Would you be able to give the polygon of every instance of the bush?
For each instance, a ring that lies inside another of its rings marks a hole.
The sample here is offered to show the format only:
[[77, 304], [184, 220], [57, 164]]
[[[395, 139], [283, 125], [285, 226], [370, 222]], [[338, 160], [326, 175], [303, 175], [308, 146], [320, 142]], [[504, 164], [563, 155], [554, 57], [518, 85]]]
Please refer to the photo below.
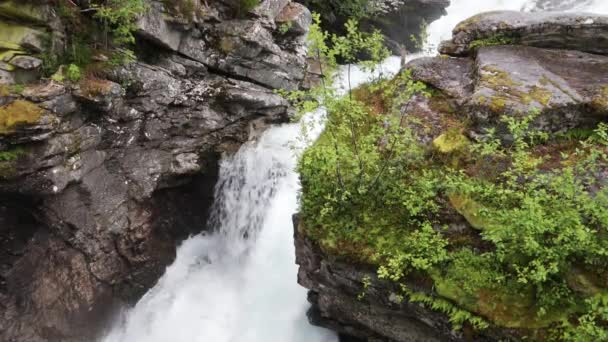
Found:
[[[457, 151], [446, 149], [441, 157], [433, 147], [421, 143], [408, 102], [414, 96], [433, 96], [423, 83], [412, 81], [409, 72], [405, 71], [393, 79], [378, 79], [360, 90], [339, 97], [328, 76], [322, 86], [308, 94], [292, 92], [290, 99], [310, 99], [298, 102], [300, 110], [311, 110], [318, 98], [327, 109], [326, 127], [318, 141], [302, 154], [299, 164], [303, 190], [300, 201], [305, 232], [328, 253], [356, 262], [376, 265], [380, 277], [400, 284], [406, 297], [448, 314], [457, 327], [466, 322], [479, 329], [488, 326], [479, 316], [500, 327], [521, 329], [520, 334], [535, 334], [534, 329], [551, 329], [563, 339], [572, 341], [595, 340], [608, 334], [605, 301], [593, 299], [608, 294], [608, 188], [601, 175], [608, 169], [608, 125], [601, 124], [581, 141], [570, 141], [565, 145], [562, 137], [535, 131], [530, 125], [540, 113], [534, 109], [519, 118], [504, 116], [502, 120], [515, 142], [507, 147], [496, 139], [491, 130], [482, 140], [459, 144]], [[345, 37], [332, 36], [318, 29], [319, 19], [316, 15], [310, 38], [310, 52], [331, 67], [338, 59], [351, 63], [359, 62], [356, 56], [373, 56], [362, 64], [371, 69], [383, 56], [380, 37], [358, 33], [354, 22], [348, 23]], [[417, 293], [408, 288], [407, 277], [412, 274], [432, 280], [431, 294]], [[471, 225], [464, 233], [452, 232], [447, 228], [454, 216], [450, 212], [459, 213]], [[494, 172], [479, 173], [480, 169]]]

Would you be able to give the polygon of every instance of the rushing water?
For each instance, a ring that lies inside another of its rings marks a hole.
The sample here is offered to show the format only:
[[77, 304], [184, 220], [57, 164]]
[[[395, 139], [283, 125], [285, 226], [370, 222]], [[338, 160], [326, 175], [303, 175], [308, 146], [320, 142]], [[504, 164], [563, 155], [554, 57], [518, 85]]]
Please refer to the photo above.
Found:
[[[334, 342], [338, 339], [333, 333], [309, 325], [306, 318], [306, 290], [296, 284], [297, 269], [294, 253], [291, 217], [297, 210], [298, 176], [294, 170], [296, 162], [294, 150], [301, 150], [307, 144], [298, 138], [301, 131], [300, 123], [273, 126], [258, 139], [245, 145], [235, 155], [227, 157], [222, 161], [211, 222], [216, 229], [216, 233], [195, 236], [184, 242], [178, 251], [176, 260], [154, 288], [147, 293], [134, 308], [124, 313], [110, 333], [104, 338], [103, 342]], [[480, 11], [505, 9], [529, 11], [536, 0], [453, 0], [446, 16], [429, 26], [429, 46], [435, 46], [441, 39], [448, 39], [452, 28], [460, 21]], [[585, 6], [575, 6], [570, 9], [608, 13], [608, 0], [577, 0]], [[354, 87], [372, 76], [352, 67], [351, 82]], [[304, 120], [318, 123], [312, 136], [320, 132], [323, 119], [323, 111], [307, 115]], [[389, 73], [395, 73], [401, 64], [398, 58], [390, 58], [383, 64], [382, 71]]]

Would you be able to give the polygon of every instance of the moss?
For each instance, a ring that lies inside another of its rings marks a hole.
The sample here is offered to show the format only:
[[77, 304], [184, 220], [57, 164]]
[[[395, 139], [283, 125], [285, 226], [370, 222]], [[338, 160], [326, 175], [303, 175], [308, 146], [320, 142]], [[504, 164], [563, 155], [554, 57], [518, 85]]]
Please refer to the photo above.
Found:
[[597, 93], [593, 98], [592, 103], [593, 108], [599, 111], [608, 111], [608, 85], [601, 87], [599, 91]]
[[24, 45], [41, 45], [45, 35], [41, 32], [26, 26], [4, 22], [0, 22], [0, 49], [7, 50], [23, 50], [21, 49], [29, 46], [22, 46]]
[[449, 131], [440, 135], [440, 136], [433, 140], [433, 147], [437, 150], [442, 153], [450, 153], [464, 149], [469, 143], [469, 141], [467, 137], [459, 131]]
[[479, 23], [484, 16], [484, 14], [478, 14], [476, 15], [471, 17], [461, 22], [455, 27], [454, 32], [461, 31], [466, 31], [469, 27], [478, 23]]
[[26, 155], [26, 151], [21, 147], [17, 147], [7, 151], [0, 151], [0, 179], [8, 179], [14, 176], [17, 172], [16, 168], [16, 164], [19, 158]]
[[19, 50], [6, 50], [8, 51], [4, 51], [0, 52], [0, 61], [8, 62], [13, 58], [16, 56], [26, 54], [25, 51]]
[[490, 46], [511, 45], [516, 43], [516, 41], [513, 37], [509, 37], [501, 34], [497, 34], [489, 37], [472, 41], [469, 45], [469, 49], [476, 49], [482, 47]]
[[547, 106], [550, 102], [553, 96], [552, 92], [546, 89], [537, 86], [533, 86], [529, 94], [532, 99], [544, 106]]
[[454, 209], [464, 217], [471, 226], [477, 229], [481, 230], [489, 228], [495, 225], [483, 215], [484, 206], [472, 199], [464, 195], [458, 194], [451, 194], [449, 198], [450, 203]]
[[226, 54], [229, 54], [236, 50], [236, 45], [232, 38], [228, 37], [222, 37], [219, 42], [219, 49]]
[[44, 16], [41, 10], [41, 7], [33, 4], [25, 4], [22, 2], [10, 1], [6, 1], [0, 4], [0, 16], [6, 17], [12, 19], [19, 19], [32, 22], [41, 23], [45, 21]]
[[503, 88], [511, 89], [517, 86], [521, 86], [522, 84], [513, 80], [510, 76], [509, 73], [496, 67], [492, 66], [483, 66], [482, 71], [481, 80], [489, 87], [495, 90], [499, 91]]
[[37, 123], [44, 112], [44, 110], [33, 103], [23, 100], [17, 100], [0, 108], [0, 134], [12, 133], [18, 126]]
[[577, 310], [577, 306], [557, 308], [541, 316], [537, 315], [537, 307], [536, 298], [531, 287], [522, 288], [518, 291], [508, 291], [506, 287], [483, 288], [477, 289], [473, 294], [466, 291], [459, 282], [440, 276], [436, 273], [433, 277], [435, 290], [440, 296], [453, 301], [458, 305], [471, 312], [486, 318], [498, 326], [516, 329], [537, 329], [548, 328], [553, 324], [566, 319]]

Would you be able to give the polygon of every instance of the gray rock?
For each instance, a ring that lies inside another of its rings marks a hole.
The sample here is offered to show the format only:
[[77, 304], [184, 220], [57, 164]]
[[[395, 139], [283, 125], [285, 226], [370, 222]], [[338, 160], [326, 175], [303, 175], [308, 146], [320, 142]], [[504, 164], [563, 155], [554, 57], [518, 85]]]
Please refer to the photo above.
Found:
[[608, 54], [608, 16], [588, 13], [568, 13], [552, 12], [528, 13], [513, 11], [496, 11], [476, 15], [458, 24], [453, 31], [453, 37], [451, 41], [444, 42], [440, 48], [441, 53], [456, 56], [471, 54], [471, 44], [478, 41], [495, 37], [507, 37], [512, 43], [545, 48], [562, 49], [569, 49], [600, 54]]
[[22, 55], [20, 55], [13, 57], [9, 62], [10, 64], [25, 70], [30, 70], [39, 68], [42, 64], [42, 61], [39, 59], [34, 57]]
[[410, 69], [412, 73], [413, 78], [429, 84], [456, 99], [466, 99], [472, 94], [473, 88], [473, 61], [469, 59], [459, 58], [433, 57], [425, 57], [412, 60], [412, 61], [405, 65], [405, 69]]
[[589, 127], [608, 116], [608, 107], [605, 99], [608, 82], [608, 57], [594, 55], [582, 52], [563, 50], [549, 50], [530, 47], [515, 46], [483, 47], [478, 52], [476, 60], [476, 77], [474, 93], [468, 102], [466, 110], [481, 133], [486, 126], [497, 125], [500, 116], [505, 115], [522, 116], [536, 109], [540, 112], [534, 126], [538, 129], [550, 132], [564, 131], [576, 127]]
[[139, 18], [137, 23], [138, 31], [137, 33], [144, 38], [149, 40], [161, 46], [174, 51], [178, 49], [184, 33], [176, 26], [166, 20], [166, 15], [163, 11], [163, 5], [157, 2], [153, 2], [148, 10]]
[[[23, 150], [15, 160], [0, 161], [0, 341], [92, 341], [118, 305], [133, 304], [157, 281], [174, 258], [176, 247], [182, 239], [206, 229], [207, 209], [211, 206], [220, 153], [234, 150], [269, 122], [287, 121], [289, 103], [273, 92], [273, 87], [297, 88], [306, 66], [304, 35], [307, 13], [302, 9], [294, 19], [298, 22], [289, 42], [282, 42], [273, 35], [274, 19], [287, 2], [275, 1], [264, 2], [270, 12], [249, 13], [246, 18], [234, 18], [226, 2], [210, 2], [209, 17], [189, 23], [163, 14], [157, 2], [151, 2], [151, 11], [140, 19], [138, 35], [154, 56], [142, 56], [142, 60], [107, 72], [108, 79], [88, 78], [68, 86], [52, 81], [29, 84], [23, 92], [0, 98], [0, 108], [18, 101], [28, 101], [41, 109], [41, 116], [0, 134], [0, 151]], [[5, 204], [8, 199], [22, 210], [17, 218]], [[0, 73], [10, 83], [18, 77], [17, 72]], [[31, 224], [24, 227], [17, 219]]]
[[304, 6], [298, 3], [291, 3], [286, 6], [283, 9], [277, 16], [275, 19], [277, 25], [288, 25], [288, 32], [298, 35], [303, 35], [307, 33], [309, 28], [312, 23], [312, 16], [309, 10]]

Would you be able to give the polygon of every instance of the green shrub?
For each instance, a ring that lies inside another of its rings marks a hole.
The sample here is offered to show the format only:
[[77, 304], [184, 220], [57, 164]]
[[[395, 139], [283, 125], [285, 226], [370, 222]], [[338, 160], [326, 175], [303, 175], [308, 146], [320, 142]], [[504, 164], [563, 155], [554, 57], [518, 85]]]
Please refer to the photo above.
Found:
[[[438, 157], [432, 147], [422, 144], [415, 127], [416, 117], [407, 104], [412, 96], [430, 96], [424, 84], [412, 80], [408, 70], [391, 79], [376, 79], [362, 91], [350, 91], [341, 97], [332, 86], [330, 72], [338, 60], [359, 64], [358, 55], [372, 56], [361, 64], [370, 69], [384, 56], [379, 37], [358, 33], [355, 22], [348, 23], [345, 37], [331, 36], [318, 28], [319, 19], [316, 14], [310, 36], [310, 54], [326, 62], [324, 83], [309, 93], [296, 92], [288, 94], [301, 110], [312, 110], [321, 101], [327, 110], [326, 128], [319, 139], [302, 155], [298, 167], [302, 181], [301, 210], [305, 232], [328, 253], [359, 263], [374, 264], [380, 277], [402, 284], [403, 296], [448, 314], [456, 327], [466, 322], [477, 328], [487, 327], [489, 323], [502, 327], [520, 329], [521, 335], [534, 334], [535, 329], [551, 329], [567, 341], [601, 340], [608, 334], [605, 302], [593, 299], [608, 294], [608, 188], [600, 175], [608, 168], [608, 124], [599, 124], [592, 134], [572, 135], [577, 140], [564, 150], [563, 138], [534, 130], [531, 125], [540, 113], [534, 109], [519, 117], [506, 116], [501, 119], [515, 142], [505, 147], [490, 130], [483, 140], [462, 144], [457, 153], [449, 152], [450, 158]], [[407, 279], [411, 274], [433, 280], [429, 293], [417, 293], [407, 289]], [[449, 231], [451, 212], [457, 212], [470, 223], [466, 234]], [[549, 161], [548, 151], [562, 159]], [[476, 169], [495, 169], [487, 173], [476, 173]]]
[[67, 68], [66, 73], [66, 78], [72, 82], [76, 82], [80, 80], [82, 76], [80, 68], [76, 65], [74, 64], [70, 64]]

